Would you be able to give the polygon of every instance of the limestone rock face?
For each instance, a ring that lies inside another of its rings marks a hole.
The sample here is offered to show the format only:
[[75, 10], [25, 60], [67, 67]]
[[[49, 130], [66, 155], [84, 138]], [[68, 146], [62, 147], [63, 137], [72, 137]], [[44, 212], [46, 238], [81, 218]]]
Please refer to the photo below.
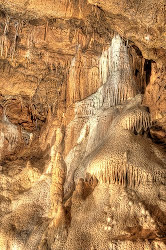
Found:
[[166, 6], [164, 0], [139, 1], [113, 0], [55, 0], [26, 1], [22, 0], [10, 1], [0, 1], [0, 250], [62, 250], [145, 249], [164, 250], [166, 246], [166, 146]]
[[109, 24], [116, 28], [117, 32], [131, 40], [140, 48], [143, 53], [145, 57], [149, 57], [149, 59], [155, 58], [155, 50], [161, 50], [164, 59], [166, 45], [165, 40], [166, 33], [165, 32], [165, 5], [163, 0], [159, 1], [154, 0], [150, 1], [133, 1], [129, 2], [125, 0], [120, 1], [116, 0], [105, 1], [105, 0], [100, 1], [96, 0], [88, 0], [89, 3], [93, 4], [98, 6], [105, 11]]

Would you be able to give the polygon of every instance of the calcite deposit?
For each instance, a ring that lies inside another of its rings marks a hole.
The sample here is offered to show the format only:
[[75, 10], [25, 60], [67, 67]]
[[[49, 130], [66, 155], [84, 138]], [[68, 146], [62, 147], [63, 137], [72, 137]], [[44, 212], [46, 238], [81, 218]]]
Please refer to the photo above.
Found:
[[139, 1], [115, 0], [28, 0], [0, 0], [0, 250], [138, 250], [166, 250], [166, 244], [166, 5], [164, 0], [143, 0]]

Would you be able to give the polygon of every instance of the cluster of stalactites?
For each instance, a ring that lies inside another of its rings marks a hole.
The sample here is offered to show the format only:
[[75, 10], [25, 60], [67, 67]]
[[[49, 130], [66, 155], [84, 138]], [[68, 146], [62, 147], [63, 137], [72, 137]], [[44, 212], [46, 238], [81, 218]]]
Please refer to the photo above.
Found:
[[15, 24], [15, 35], [13, 41], [11, 42], [8, 37], [7, 34], [9, 30], [10, 19], [7, 15], [6, 21], [5, 19], [5, 24], [3, 33], [0, 37], [0, 56], [6, 58], [9, 56], [13, 59], [14, 54], [16, 50], [16, 47], [17, 39], [19, 35], [19, 33], [22, 28], [22, 23], [19, 21], [18, 20]]
[[96, 170], [90, 173], [91, 175], [96, 177], [100, 183], [117, 184], [126, 187], [134, 188], [139, 186], [140, 185], [145, 185], [149, 183], [159, 183], [164, 184], [165, 180], [164, 176], [166, 175], [161, 171], [159, 171], [152, 173], [151, 173], [140, 168], [126, 163], [128, 162], [122, 161], [116, 162], [112, 160], [108, 161], [104, 162], [100, 162], [98, 168], [97, 166]]
[[112, 87], [108, 88], [104, 91], [103, 105], [106, 106], [110, 107], [120, 105], [124, 103], [129, 99], [134, 97], [136, 95], [136, 91], [127, 85], [125, 87], [125, 85], [123, 86], [119, 86], [116, 88]]
[[10, 146], [10, 148], [13, 148], [17, 142], [18, 140], [18, 135], [17, 134], [13, 134], [12, 131], [12, 129], [9, 129], [11, 130], [6, 133], [5, 134], [4, 138], [7, 140]]
[[[30, 100], [30, 103], [28, 107], [28, 112], [31, 118], [32, 123], [35, 124], [36, 124], [36, 129], [37, 127], [37, 121], [41, 119], [40, 118], [41, 114], [43, 114], [44, 117], [49, 116], [49, 117], [55, 113], [56, 105], [54, 104], [50, 105], [46, 103], [45, 104], [43, 100], [40, 100], [40, 105], [35, 103], [35, 101]], [[22, 106], [23, 108], [23, 105]], [[41, 111], [42, 109], [42, 112]]]
[[109, 48], [102, 53], [99, 64], [100, 77], [102, 84], [104, 84], [106, 88], [110, 88], [110, 92], [109, 96], [113, 100], [110, 102], [112, 107], [113, 106], [119, 104], [128, 99], [133, 97], [137, 94], [138, 90], [132, 74], [131, 66], [130, 65], [128, 52], [126, 44], [123, 41], [121, 37], [117, 34], [115, 34], [112, 40], [112, 42]]
[[19, 131], [17, 126], [12, 124], [8, 119], [6, 116], [5, 112], [4, 110], [3, 122], [3, 126], [0, 132], [1, 132], [1, 136], [2, 136], [4, 140], [5, 138], [9, 145], [9, 148], [7, 149], [12, 150], [14, 148], [17, 143], [19, 139]]
[[127, 100], [131, 99], [132, 97], [136, 95], [136, 91], [133, 89], [127, 86], [115, 88], [111, 87], [107, 88], [102, 88], [95, 94], [90, 98], [82, 101], [77, 104], [75, 113], [79, 115], [80, 116], [91, 116], [95, 115], [98, 110], [103, 107], [106, 108], [115, 107], [115, 106], [124, 104]]
[[3, 55], [6, 59], [7, 58], [9, 49], [10, 49], [10, 43], [7, 38], [6, 35], [2, 35], [0, 38], [0, 52], [1, 58]]
[[137, 131], [135, 132], [139, 133], [143, 130], [145, 131], [152, 126], [151, 114], [146, 111], [138, 109], [139, 110], [134, 109], [134, 110], [129, 111], [122, 115], [120, 123], [120, 127], [121, 126], [125, 129], [133, 131]]

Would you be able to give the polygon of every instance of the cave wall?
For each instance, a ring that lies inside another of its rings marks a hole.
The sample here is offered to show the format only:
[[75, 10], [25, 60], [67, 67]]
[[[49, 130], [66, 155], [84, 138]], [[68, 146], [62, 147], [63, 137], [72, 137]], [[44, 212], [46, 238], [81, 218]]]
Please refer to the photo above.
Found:
[[0, 1], [0, 182], [0, 249], [58, 249], [150, 249], [165, 249], [165, 184], [166, 102], [166, 89], [165, 32], [166, 22], [164, 1], [130, 1], [62, 0], [57, 2], [53, 1]]

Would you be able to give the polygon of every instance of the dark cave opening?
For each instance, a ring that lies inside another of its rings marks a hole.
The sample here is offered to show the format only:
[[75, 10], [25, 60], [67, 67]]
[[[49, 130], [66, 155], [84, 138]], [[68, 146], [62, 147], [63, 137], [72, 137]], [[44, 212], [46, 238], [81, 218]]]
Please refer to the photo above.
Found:
[[146, 86], [149, 84], [151, 75], [152, 62], [154, 61], [145, 59], [144, 70], [146, 73]]

